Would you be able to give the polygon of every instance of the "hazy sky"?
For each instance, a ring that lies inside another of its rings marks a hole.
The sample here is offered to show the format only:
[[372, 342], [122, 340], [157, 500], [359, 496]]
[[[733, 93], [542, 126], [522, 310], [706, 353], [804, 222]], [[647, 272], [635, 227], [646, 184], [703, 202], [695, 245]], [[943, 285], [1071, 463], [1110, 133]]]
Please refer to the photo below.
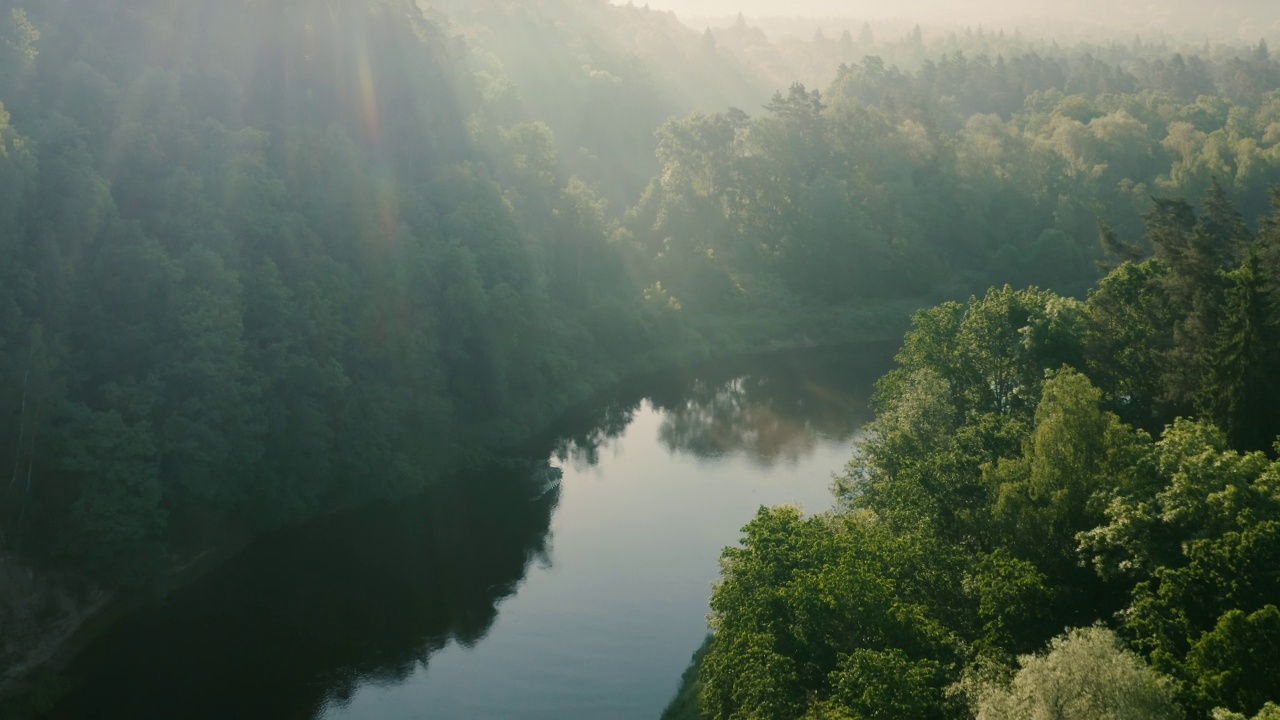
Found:
[[873, 20], [894, 19], [912, 19], [920, 22], [953, 25], [1014, 25], [1020, 23], [1072, 22], [1076, 24], [1133, 27], [1137, 30], [1160, 29], [1190, 33], [1212, 29], [1245, 38], [1258, 38], [1280, 29], [1280, 0], [1109, 0], [866, 0], [632, 0], [638, 5], [648, 4], [652, 9], [673, 10], [683, 18], [734, 15], [740, 11], [751, 17], [770, 16], [850, 17]]
[[866, 0], [646, 0], [652, 8], [692, 14], [734, 14], [740, 11], [751, 15], [850, 16], [885, 16], [901, 14], [904, 10], [926, 12], [961, 5], [1014, 5], [1003, 0], [993, 0], [983, 3], [961, 1], [948, 3], [934, 0], [906, 0], [890, 2]]

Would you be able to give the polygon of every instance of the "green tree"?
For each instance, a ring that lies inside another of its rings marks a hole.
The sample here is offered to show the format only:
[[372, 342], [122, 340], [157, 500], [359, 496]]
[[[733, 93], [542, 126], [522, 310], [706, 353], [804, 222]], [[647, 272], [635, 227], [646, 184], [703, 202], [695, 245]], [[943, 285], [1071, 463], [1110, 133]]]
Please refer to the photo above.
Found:
[[723, 577], [712, 596], [712, 626], [715, 634], [700, 673], [703, 715], [712, 718], [750, 717], [773, 718], [797, 717], [833, 704], [856, 713], [870, 713], [878, 702], [890, 703], [910, 717], [937, 718], [945, 716], [949, 702], [941, 693], [954, 670], [957, 649], [954, 637], [930, 610], [942, 596], [957, 602], [961, 594], [957, 581], [941, 571], [950, 554], [923, 538], [900, 537], [859, 516], [803, 518], [795, 508], [762, 509], [746, 528], [742, 547], [726, 549], [722, 559]]
[[168, 515], [163, 506], [164, 492], [161, 484], [155, 441], [151, 429], [145, 423], [129, 424], [116, 412], [95, 412], [81, 406], [72, 406], [68, 413], [70, 424], [62, 430], [61, 452], [57, 468], [77, 491], [68, 518], [70, 526], [62, 540], [73, 554], [89, 557], [100, 579], [129, 584], [148, 580], [163, 562], [160, 550]]
[[1126, 421], [1151, 432], [1159, 432], [1174, 411], [1164, 400], [1163, 366], [1173, 343], [1174, 314], [1157, 286], [1168, 271], [1168, 267], [1156, 259], [1138, 263], [1126, 262], [1110, 272], [1089, 294], [1085, 337], [1086, 371], [1104, 392], [1107, 405]]
[[994, 488], [996, 518], [1007, 525], [1006, 540], [1039, 561], [1051, 563], [1057, 574], [1076, 563], [1077, 534], [1095, 526], [1102, 517], [1100, 494], [1138, 455], [1133, 437], [1116, 416], [1101, 409], [1101, 394], [1084, 375], [1066, 368], [1045, 381], [1032, 432], [1021, 458], [1005, 461], [991, 469], [989, 480]]
[[1039, 290], [1016, 291], [1008, 287], [990, 290], [984, 298], [972, 298], [968, 304], [950, 303], [918, 313], [897, 360], [901, 366], [881, 379], [875, 400], [878, 417], [850, 475], [838, 483], [838, 494], [904, 528], [923, 521], [950, 540], [985, 548], [991, 533], [992, 489], [982, 476], [981, 466], [1021, 454], [1022, 445], [1031, 428], [1047, 370], [1067, 364], [1080, 365], [1081, 316], [1079, 303]]
[[1242, 450], [1270, 449], [1280, 434], [1280, 383], [1274, 375], [1274, 360], [1280, 349], [1280, 328], [1277, 324], [1278, 308], [1272, 296], [1274, 281], [1265, 276], [1259, 251], [1249, 251], [1241, 267], [1227, 275], [1232, 285], [1227, 292], [1224, 317], [1216, 335], [1216, 341], [1209, 351], [1207, 375], [1201, 389], [1199, 404], [1227, 434], [1233, 447]]
[[988, 684], [978, 694], [976, 715], [979, 720], [1165, 720], [1183, 717], [1174, 701], [1171, 683], [1148, 667], [1140, 657], [1124, 649], [1113, 632], [1100, 626], [1073, 631], [1053, 640], [1046, 655], [1020, 657], [1020, 668], [1009, 685]]
[[1175, 312], [1173, 338], [1164, 367], [1164, 400], [1181, 413], [1192, 408], [1224, 315], [1226, 286], [1222, 270], [1233, 266], [1252, 240], [1252, 235], [1235, 208], [1226, 197], [1224, 188], [1215, 180], [1204, 201], [1205, 211], [1198, 216], [1189, 204], [1180, 200], [1157, 200], [1155, 209], [1146, 215], [1147, 236], [1156, 252], [1156, 258], [1167, 264], [1169, 272], [1159, 280], [1165, 297]]
[[[1257, 715], [1253, 716], [1252, 720], [1275, 720], [1280, 719], [1280, 706], [1269, 702]], [[1251, 720], [1248, 716], [1220, 708], [1214, 710], [1213, 717], [1214, 720]]]
[[[1144, 483], [1117, 497], [1107, 510], [1110, 523], [1091, 533], [1090, 543], [1112, 548], [1112, 566], [1136, 576], [1137, 581], [1125, 619], [1125, 631], [1150, 658], [1154, 667], [1178, 680], [1180, 699], [1190, 708], [1206, 712], [1218, 704], [1234, 710], [1256, 710], [1264, 701], [1276, 700], [1268, 684], [1241, 695], [1222, 674], [1228, 667], [1250, 682], [1274, 662], [1247, 643], [1239, 643], [1241, 623], [1252, 614], [1264, 636], [1270, 614], [1266, 609], [1280, 590], [1275, 580], [1280, 557], [1276, 550], [1280, 523], [1280, 496], [1276, 495], [1275, 466], [1262, 452], [1243, 455], [1229, 449], [1225, 435], [1210, 424], [1179, 420], [1158, 443], [1156, 456], [1159, 481]], [[1224, 689], [1210, 691], [1220, 680]], [[1193, 651], [1201, 641], [1207, 643], [1200, 651]]]
[[40, 39], [40, 32], [32, 23], [22, 7], [9, 7], [7, 14], [0, 10], [0, 98], [6, 97], [17, 88], [17, 84], [33, 71], [39, 54], [37, 46]]
[[1251, 712], [1263, 712], [1265, 704], [1276, 699], [1275, 683], [1270, 673], [1280, 666], [1280, 610], [1274, 605], [1267, 606], [1249, 615], [1238, 609], [1227, 612], [1218, 621], [1215, 627], [1196, 642], [1187, 658], [1188, 676], [1194, 678], [1195, 692], [1208, 703]]

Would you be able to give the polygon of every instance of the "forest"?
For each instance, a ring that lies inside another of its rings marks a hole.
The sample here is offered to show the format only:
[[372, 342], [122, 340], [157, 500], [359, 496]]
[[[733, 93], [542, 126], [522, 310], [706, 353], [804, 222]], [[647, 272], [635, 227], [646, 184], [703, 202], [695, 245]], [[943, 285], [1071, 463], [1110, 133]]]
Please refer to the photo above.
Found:
[[670, 714], [712, 718], [1027, 717], [1089, 685], [1127, 688], [1126, 709], [1073, 706], [1071, 717], [1272, 717], [1277, 691], [1280, 432], [1280, 194], [1280, 66], [1264, 41], [1084, 40], [1072, 45], [1006, 31], [860, 28], [777, 42], [744, 18], [698, 32], [665, 12], [595, 0], [244, 0], [0, 0], [0, 565], [0, 687], [30, 671], [53, 630], [119, 596], [155, 593], [177, 569], [269, 530], [377, 501], [414, 496], [514, 450], [576, 402], [639, 373], [744, 351], [906, 337], [896, 368], [880, 382], [871, 433], [836, 489], [836, 509], [808, 518], [789, 508], [762, 509], [726, 557], [712, 600], [713, 635]]
[[1147, 213], [1141, 245], [1103, 234], [1118, 264], [1083, 300], [1036, 289], [992, 288], [983, 295], [918, 312], [893, 369], [879, 383], [870, 435], [836, 486], [837, 508], [808, 518], [791, 508], [765, 508], [745, 527], [742, 546], [724, 551], [723, 576], [711, 599], [713, 636], [671, 717], [836, 718], [1037, 718], [1274, 717], [1279, 707], [1280, 613], [1275, 603], [1280, 521], [1280, 392], [1275, 379], [1280, 268], [1280, 199], [1254, 232], [1216, 184], [1198, 210], [1183, 200], [1161, 200]]

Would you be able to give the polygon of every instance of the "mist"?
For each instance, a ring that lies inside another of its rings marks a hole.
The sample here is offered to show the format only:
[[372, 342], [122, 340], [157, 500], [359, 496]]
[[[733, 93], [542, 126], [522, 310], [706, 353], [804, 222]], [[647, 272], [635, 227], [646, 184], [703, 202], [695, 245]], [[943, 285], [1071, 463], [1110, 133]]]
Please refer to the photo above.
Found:
[[1018, 29], [1049, 35], [1077, 34], [1081, 31], [1102, 29], [1123, 34], [1165, 35], [1175, 39], [1194, 41], [1209, 40], [1230, 41], [1280, 37], [1280, 3], [1251, 0], [1207, 4], [1193, 0], [1175, 0], [1158, 3], [1142, 2], [1120, 3], [1090, 0], [1072, 3], [1007, 0], [960, 0], [952, 3], [939, 0], [905, 0], [889, 3], [860, 0], [799, 0], [783, 3], [772, 0], [650, 0], [647, 4], [651, 9], [675, 12], [685, 22], [700, 27], [717, 18], [736, 16], [739, 12], [752, 19], [797, 17], [875, 21], [908, 20], [939, 28], [983, 26], [1008, 30]]
[[[203, 718], [629, 720], [828, 717], [1280, 720], [1280, 584], [1280, 0], [96, 0], [0, 0], [0, 517], [0, 718]], [[1066, 679], [1109, 690], [1072, 709], [1059, 695]]]

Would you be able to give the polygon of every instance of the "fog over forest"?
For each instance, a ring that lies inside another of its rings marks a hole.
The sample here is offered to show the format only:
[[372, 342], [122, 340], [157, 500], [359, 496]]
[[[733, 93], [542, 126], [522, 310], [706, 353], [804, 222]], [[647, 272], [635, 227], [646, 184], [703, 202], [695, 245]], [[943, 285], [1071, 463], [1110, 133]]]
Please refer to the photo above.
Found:
[[0, 0], [0, 720], [297, 718], [301, 720], [741, 720], [1280, 720], [1280, 38], [1280, 0], [896, 0]]
[[1066, 3], [1039, 0], [905, 0], [890, 3], [873, 0], [798, 0], [781, 4], [773, 0], [651, 0], [634, 4], [676, 13], [682, 20], [697, 25], [713, 18], [735, 16], [740, 12], [752, 19], [775, 17], [849, 19], [873, 21], [906, 20], [936, 27], [987, 25], [1012, 30], [1017, 28], [1061, 36], [1064, 32], [1103, 27], [1119, 33], [1157, 33], [1184, 40], [1256, 40], [1259, 36], [1280, 37], [1280, 3], [1257, 0], [1232, 0], [1210, 3], [1193, 0], [1117, 3], [1094, 0]]

